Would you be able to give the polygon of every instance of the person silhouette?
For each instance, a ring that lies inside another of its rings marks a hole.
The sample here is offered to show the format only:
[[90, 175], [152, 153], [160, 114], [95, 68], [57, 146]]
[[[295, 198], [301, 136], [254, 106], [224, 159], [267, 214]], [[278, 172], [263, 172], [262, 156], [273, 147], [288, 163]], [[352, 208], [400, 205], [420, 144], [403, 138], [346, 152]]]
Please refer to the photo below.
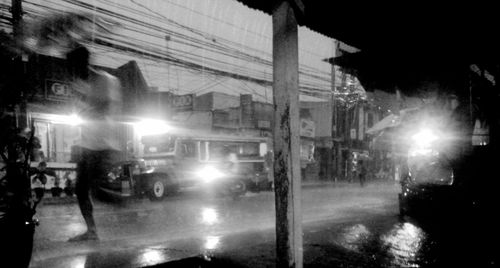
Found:
[[93, 215], [93, 206], [90, 193], [97, 189], [97, 180], [106, 176], [106, 172], [112, 164], [120, 159], [121, 153], [117, 122], [112, 118], [120, 114], [122, 101], [121, 99], [120, 84], [117, 78], [106, 72], [93, 69], [89, 63], [90, 54], [86, 47], [78, 46], [67, 54], [68, 71], [72, 77], [71, 86], [76, 97], [75, 106], [83, 120], [81, 127], [81, 138], [72, 148], [73, 161], [77, 163], [77, 176], [75, 186], [75, 192], [81, 212], [87, 227], [87, 231], [68, 240], [70, 241], [98, 240], [97, 229]]

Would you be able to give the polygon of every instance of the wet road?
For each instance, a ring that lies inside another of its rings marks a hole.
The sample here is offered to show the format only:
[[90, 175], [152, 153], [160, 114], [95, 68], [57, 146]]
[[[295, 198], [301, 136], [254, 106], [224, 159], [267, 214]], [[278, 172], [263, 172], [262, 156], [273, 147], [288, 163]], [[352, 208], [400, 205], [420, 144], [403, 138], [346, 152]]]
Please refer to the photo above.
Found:
[[[38, 213], [41, 223], [36, 232], [32, 267], [135, 267], [155, 264], [170, 260], [201, 254], [241, 264], [245, 267], [264, 267], [273, 266], [275, 249], [274, 226], [274, 201], [272, 192], [250, 194], [235, 201], [228, 198], [215, 198], [201, 195], [194, 190], [159, 202], [151, 202], [147, 200], [136, 200], [118, 205], [97, 203], [95, 214], [101, 240], [97, 242], [67, 243], [68, 238], [84, 230], [84, 225], [76, 205], [47, 205], [42, 207]], [[305, 267], [447, 267], [470, 263], [475, 267], [494, 266], [496, 259], [491, 259], [493, 252], [485, 240], [491, 226], [481, 226], [480, 220], [474, 224], [466, 218], [435, 222], [417, 222], [410, 218], [400, 219], [398, 215], [397, 194], [399, 187], [392, 184], [372, 185], [362, 188], [355, 184], [342, 187], [322, 187], [303, 189], [304, 253]]]
[[[54, 205], [42, 205], [37, 214], [41, 224], [36, 230], [34, 251], [32, 264], [48, 259], [98, 251], [111, 247], [125, 248], [184, 240], [201, 241], [199, 250], [214, 249], [218, 238], [233, 234], [274, 229], [274, 197], [272, 192], [250, 193], [238, 200], [212, 197], [193, 190], [166, 199], [160, 202], [151, 202], [147, 199], [130, 201], [122, 204], [113, 204], [97, 202], [94, 214], [96, 219], [100, 240], [97, 245], [93, 242], [79, 243], [67, 243], [67, 239], [85, 230], [84, 223], [76, 204]], [[334, 219], [340, 221], [359, 215], [359, 211], [370, 211], [385, 210], [388, 205], [395, 205], [397, 187], [392, 184], [374, 185], [362, 188], [355, 184], [349, 186], [339, 187], [319, 187], [303, 189], [304, 223], [311, 223]], [[395, 208], [390, 213], [395, 214]]]

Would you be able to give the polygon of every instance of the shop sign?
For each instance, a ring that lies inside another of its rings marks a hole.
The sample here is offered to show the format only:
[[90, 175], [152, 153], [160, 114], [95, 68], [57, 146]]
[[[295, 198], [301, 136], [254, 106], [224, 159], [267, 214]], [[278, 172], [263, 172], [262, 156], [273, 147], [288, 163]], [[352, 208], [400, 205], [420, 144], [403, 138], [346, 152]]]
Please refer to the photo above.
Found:
[[307, 119], [300, 119], [300, 136], [305, 137], [315, 138], [315, 122], [311, 120]]
[[73, 92], [69, 84], [61, 81], [54, 80], [50, 80], [48, 79], [45, 83], [45, 98], [51, 100], [68, 100], [72, 98], [73, 94]]
[[357, 137], [357, 133], [356, 129], [350, 129], [350, 138], [352, 139], [356, 139]]
[[258, 120], [257, 123], [258, 128], [263, 129], [269, 129], [271, 128], [271, 124], [270, 121], [264, 120]]
[[194, 94], [188, 94], [184, 95], [177, 95], [173, 96], [173, 107], [178, 111], [183, 111], [192, 110], [193, 108], [193, 104]]

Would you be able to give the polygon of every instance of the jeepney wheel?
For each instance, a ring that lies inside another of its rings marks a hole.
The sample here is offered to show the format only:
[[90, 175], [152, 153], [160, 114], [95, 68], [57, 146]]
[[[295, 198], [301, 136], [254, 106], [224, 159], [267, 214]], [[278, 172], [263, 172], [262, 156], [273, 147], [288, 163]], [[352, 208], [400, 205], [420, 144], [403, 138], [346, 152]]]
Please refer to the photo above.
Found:
[[158, 201], [163, 199], [165, 196], [166, 192], [166, 188], [165, 184], [163, 180], [159, 178], [158, 178], [153, 181], [151, 190], [150, 191], [149, 196], [150, 200], [154, 201]]
[[233, 199], [238, 199], [246, 193], [247, 189], [246, 184], [245, 182], [240, 180], [229, 187], [229, 190], [231, 195]]

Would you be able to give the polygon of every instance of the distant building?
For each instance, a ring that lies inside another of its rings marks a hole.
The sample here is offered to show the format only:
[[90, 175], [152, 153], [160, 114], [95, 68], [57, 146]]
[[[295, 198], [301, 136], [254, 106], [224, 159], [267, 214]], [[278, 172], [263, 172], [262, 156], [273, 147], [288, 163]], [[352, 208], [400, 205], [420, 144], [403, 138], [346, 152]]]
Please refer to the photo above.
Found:
[[[189, 108], [179, 107], [172, 120], [182, 123], [187, 129], [202, 129], [209, 130], [214, 133], [268, 137], [272, 137], [274, 112], [272, 104], [254, 101], [251, 94], [244, 94], [237, 96], [215, 92], [211, 92], [198, 96], [190, 96]], [[326, 174], [320, 174], [320, 170], [325, 170], [328, 164], [326, 155], [331, 152], [332, 143], [331, 138], [331, 105], [327, 102], [311, 102], [300, 102], [301, 162], [305, 171], [305, 180], [314, 180]]]
[[[65, 67], [66, 63], [65, 59], [58, 58], [35, 54], [30, 56], [26, 64], [27, 74], [30, 84], [32, 95], [27, 98], [26, 112], [28, 121], [26, 125], [35, 127], [35, 135], [41, 140], [41, 154], [33, 157], [35, 161], [45, 160], [49, 165], [64, 166], [71, 161], [71, 148], [80, 137], [80, 128], [78, 124], [78, 110], [74, 105], [74, 94], [69, 81], [70, 76]], [[145, 105], [149, 98], [150, 91], [136, 63], [132, 61], [116, 69], [112, 69], [99, 66], [92, 67], [104, 70], [117, 77], [120, 81], [123, 97], [123, 103], [124, 121], [127, 120], [127, 115], [134, 115], [140, 112], [143, 107], [150, 107], [154, 105]], [[122, 147], [124, 154], [123, 158], [128, 157], [128, 147], [133, 135], [132, 130], [123, 123], [123, 130], [118, 138]]]

